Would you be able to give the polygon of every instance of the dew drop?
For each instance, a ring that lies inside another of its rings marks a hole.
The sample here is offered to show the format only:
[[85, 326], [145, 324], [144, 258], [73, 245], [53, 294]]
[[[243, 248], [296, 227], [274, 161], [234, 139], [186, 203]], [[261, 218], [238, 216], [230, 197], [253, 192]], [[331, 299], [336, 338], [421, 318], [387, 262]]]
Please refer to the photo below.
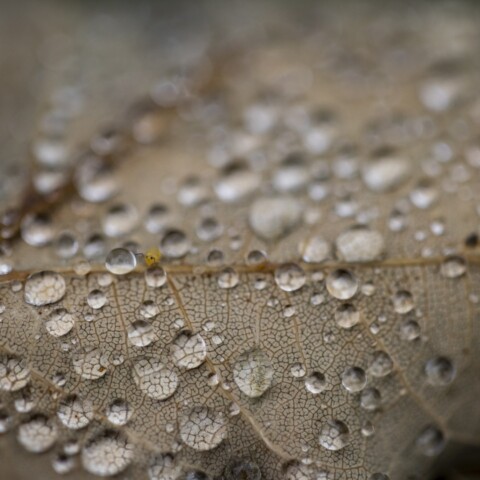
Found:
[[163, 268], [158, 266], [152, 266], [145, 271], [145, 281], [148, 287], [153, 288], [159, 288], [163, 286], [167, 281], [167, 275]]
[[406, 314], [413, 310], [415, 306], [415, 303], [412, 295], [409, 291], [405, 290], [400, 290], [394, 294], [392, 299], [395, 312], [399, 314]]
[[368, 163], [364, 168], [362, 172], [363, 180], [368, 188], [375, 192], [385, 192], [394, 190], [400, 186], [409, 178], [411, 171], [410, 164], [405, 158], [393, 156], [387, 156]]
[[192, 334], [189, 332], [181, 332], [176, 338], [172, 344], [171, 351], [173, 362], [179, 367], [189, 370], [197, 367], [205, 361], [207, 353], [206, 343], [203, 337], [199, 334]]
[[223, 413], [214, 411], [209, 408], [201, 406], [192, 408], [189, 413], [183, 416], [180, 420], [180, 437], [184, 444], [198, 451], [205, 451], [213, 449], [221, 443], [227, 435], [227, 421]]
[[107, 298], [105, 294], [105, 293], [100, 290], [96, 289], [95, 289], [91, 291], [90, 291], [87, 296], [87, 302], [90, 307], [96, 310], [103, 308], [107, 302]]
[[330, 246], [328, 242], [319, 236], [313, 236], [306, 239], [299, 244], [299, 252], [302, 257], [302, 260], [308, 263], [319, 263], [325, 261], [328, 257], [330, 253]]
[[427, 378], [428, 383], [433, 386], [445, 386], [450, 384], [454, 379], [456, 375], [456, 369], [451, 360], [445, 357], [438, 356], [430, 359], [426, 362], [424, 371]]
[[95, 380], [104, 376], [107, 371], [108, 364], [107, 357], [98, 349], [93, 349], [85, 353], [76, 354], [73, 358], [73, 367], [75, 372], [83, 378], [89, 380]]
[[214, 186], [215, 192], [219, 199], [224, 202], [231, 203], [240, 201], [259, 189], [261, 182], [261, 178], [259, 174], [249, 169], [246, 165], [240, 164], [233, 164], [224, 170], [220, 179]]
[[25, 387], [30, 382], [30, 370], [25, 360], [13, 355], [2, 355], [0, 358], [0, 390], [7, 391], [17, 391]]
[[163, 254], [167, 257], [172, 258], [182, 258], [189, 252], [191, 247], [190, 242], [184, 232], [179, 230], [168, 230], [165, 234], [162, 239], [160, 245], [160, 249]]
[[22, 222], [21, 227], [21, 235], [23, 240], [29, 245], [36, 247], [44, 246], [50, 243], [53, 239], [54, 235], [54, 231], [50, 217], [43, 214], [27, 215]]
[[46, 329], [48, 333], [55, 337], [59, 337], [63, 336], [67, 334], [71, 331], [75, 324], [75, 317], [64, 309], [60, 308], [55, 310], [50, 313], [47, 320], [45, 324]]
[[138, 220], [138, 213], [134, 206], [130, 204], [117, 204], [110, 208], [103, 221], [103, 230], [106, 235], [110, 237], [119, 237], [130, 233], [135, 227]]
[[344, 370], [341, 377], [343, 386], [348, 392], [352, 393], [356, 393], [364, 389], [367, 383], [367, 376], [364, 370], [359, 367], [353, 366], [348, 368]]
[[279, 288], [285, 291], [290, 292], [298, 290], [305, 284], [306, 278], [305, 273], [301, 267], [294, 263], [286, 263], [279, 266], [275, 271], [274, 277], [275, 281]]
[[57, 411], [57, 415], [61, 422], [68, 428], [75, 430], [86, 427], [94, 418], [94, 412], [92, 403], [88, 400], [83, 400], [75, 395], [70, 395], [61, 402]]
[[319, 372], [314, 372], [305, 379], [305, 387], [307, 391], [315, 395], [320, 393], [325, 390], [327, 385], [325, 376]]
[[66, 284], [63, 276], [58, 273], [49, 271], [43, 271], [30, 275], [27, 279], [25, 284], [24, 297], [26, 302], [31, 305], [40, 306], [51, 304], [60, 301], [64, 296], [66, 292]]
[[373, 411], [377, 410], [380, 406], [381, 402], [381, 395], [378, 389], [372, 387], [368, 387], [362, 391], [360, 398], [360, 404], [362, 408], [368, 411]]
[[39, 414], [19, 426], [17, 434], [17, 438], [19, 442], [27, 451], [35, 453], [41, 453], [46, 451], [51, 448], [56, 441], [58, 436], [58, 432], [57, 428], [52, 420], [43, 415]]
[[459, 256], [450, 256], [445, 259], [440, 268], [440, 271], [443, 276], [447, 278], [456, 278], [461, 276], [465, 274], [466, 270], [466, 263], [465, 259]]
[[136, 266], [136, 258], [133, 252], [127, 249], [123, 248], [115, 248], [106, 256], [105, 266], [108, 271], [115, 275], [123, 275], [131, 272]]
[[117, 399], [110, 403], [107, 407], [106, 412], [106, 416], [109, 422], [117, 426], [122, 426], [126, 424], [132, 416], [133, 412], [128, 402], [122, 399]]
[[419, 435], [416, 440], [416, 446], [419, 452], [426, 456], [431, 457], [437, 456], [445, 447], [445, 439], [443, 434], [437, 427], [433, 426], [428, 426], [423, 429]]
[[329, 293], [335, 298], [342, 300], [346, 300], [352, 298], [356, 293], [358, 289], [358, 281], [354, 275], [348, 270], [338, 269], [328, 274], [326, 281], [326, 287]]
[[373, 358], [368, 371], [372, 376], [377, 377], [383, 377], [391, 373], [393, 369], [393, 362], [390, 356], [386, 352], [382, 351], [374, 351]]
[[108, 431], [97, 435], [86, 443], [82, 450], [81, 456], [83, 467], [90, 473], [103, 477], [116, 475], [125, 470], [131, 463], [134, 457], [134, 447], [121, 433]]
[[261, 350], [256, 349], [245, 352], [238, 356], [234, 363], [233, 370], [234, 380], [239, 389], [246, 395], [252, 398], [261, 397], [271, 385], [273, 377], [273, 368], [269, 357]]
[[165, 400], [174, 394], [178, 386], [178, 378], [173, 369], [166, 366], [158, 359], [145, 357], [136, 361], [133, 367], [132, 372], [133, 378], [138, 388], [151, 398], [158, 400]]
[[225, 289], [229, 289], [233, 288], [238, 285], [239, 280], [239, 276], [237, 272], [232, 268], [228, 267], [221, 271], [218, 276], [217, 281], [219, 287]]
[[319, 442], [321, 446], [328, 450], [335, 451], [341, 450], [349, 443], [350, 439], [349, 431], [347, 425], [339, 420], [331, 419], [322, 425], [319, 436]]
[[339, 305], [335, 312], [335, 320], [338, 326], [345, 329], [349, 329], [359, 323], [360, 319], [360, 313], [354, 305], [347, 303]]
[[131, 324], [128, 328], [127, 333], [129, 341], [133, 346], [138, 347], [144, 347], [149, 345], [156, 340], [156, 336], [151, 323], [145, 320], [137, 320]]
[[251, 227], [256, 235], [266, 240], [274, 240], [282, 237], [291, 232], [292, 229], [301, 221], [303, 210], [301, 202], [294, 198], [286, 197], [261, 198], [256, 200], [252, 205], [249, 214], [249, 222]]
[[348, 230], [338, 236], [336, 240], [336, 254], [339, 259], [349, 262], [368, 262], [376, 260], [382, 256], [385, 248], [385, 244], [383, 236], [378, 232], [365, 227], [356, 227]]

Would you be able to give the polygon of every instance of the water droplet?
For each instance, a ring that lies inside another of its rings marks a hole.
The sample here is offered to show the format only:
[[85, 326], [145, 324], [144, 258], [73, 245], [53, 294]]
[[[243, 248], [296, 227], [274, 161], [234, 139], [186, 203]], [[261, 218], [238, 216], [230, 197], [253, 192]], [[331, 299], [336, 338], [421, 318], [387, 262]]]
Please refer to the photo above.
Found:
[[167, 227], [170, 220], [170, 214], [167, 206], [162, 204], [154, 204], [149, 208], [145, 221], [145, 227], [150, 233], [155, 234], [159, 233]]
[[107, 298], [105, 294], [105, 293], [100, 290], [96, 289], [90, 291], [87, 296], [87, 302], [90, 307], [96, 310], [99, 309], [103, 308], [107, 302]]
[[456, 278], [461, 276], [465, 273], [467, 268], [465, 259], [459, 256], [448, 256], [442, 264], [440, 268], [441, 273], [444, 277], [449, 278]]
[[151, 323], [145, 320], [137, 320], [128, 327], [128, 337], [129, 341], [133, 346], [140, 347], [144, 347], [149, 345], [156, 340], [156, 336]]
[[356, 393], [364, 389], [367, 383], [367, 376], [364, 370], [359, 367], [354, 366], [352, 367], [347, 367], [342, 374], [342, 384], [345, 389], [351, 393]]
[[400, 325], [400, 335], [403, 340], [412, 341], [420, 337], [421, 331], [419, 324], [414, 320], [407, 320]]
[[66, 455], [61, 453], [55, 456], [52, 460], [52, 467], [55, 472], [61, 475], [64, 475], [70, 472], [75, 468], [76, 462], [75, 458]]
[[76, 395], [71, 395], [61, 401], [57, 411], [57, 415], [61, 422], [67, 427], [74, 430], [80, 429], [85, 427], [93, 420], [94, 416], [93, 405], [89, 400], [82, 400]]
[[425, 365], [425, 372], [427, 379], [428, 383], [433, 386], [445, 386], [450, 384], [454, 379], [456, 375], [456, 369], [451, 360], [445, 357], [438, 356], [428, 360]]
[[228, 267], [223, 270], [223, 271], [219, 273], [217, 281], [219, 287], [226, 289], [234, 288], [238, 284], [239, 280], [239, 276], [237, 272], [232, 268]]
[[249, 214], [249, 223], [255, 234], [266, 240], [274, 240], [282, 237], [289, 233], [301, 220], [303, 211], [303, 207], [300, 201], [294, 198], [283, 196], [282, 197], [262, 198], [256, 200], [252, 205]]
[[223, 227], [216, 219], [211, 217], [208, 217], [201, 220], [196, 229], [196, 233], [200, 240], [207, 242], [212, 242], [221, 236], [223, 232]]
[[320, 393], [325, 390], [327, 385], [325, 376], [319, 372], [314, 372], [305, 379], [305, 387], [307, 391], [315, 395]]
[[395, 293], [392, 298], [394, 309], [396, 313], [400, 314], [404, 314], [408, 313], [414, 309], [415, 303], [412, 295], [409, 291], [405, 290], [400, 290]]
[[336, 254], [339, 259], [349, 262], [368, 262], [376, 260], [382, 256], [385, 248], [385, 244], [383, 236], [377, 231], [371, 230], [365, 227], [355, 227], [339, 235], [336, 240]]
[[157, 454], [153, 459], [148, 469], [149, 480], [177, 480], [180, 474], [180, 466], [175, 465], [175, 461], [173, 455], [166, 453], [168, 454]]
[[256, 349], [241, 353], [235, 361], [233, 368], [234, 381], [240, 390], [246, 395], [252, 398], [261, 397], [271, 385], [274, 372], [270, 359], [263, 351]]
[[148, 287], [153, 288], [159, 288], [166, 284], [167, 276], [163, 268], [158, 266], [152, 266], [145, 271], [145, 281]]
[[49, 216], [42, 214], [37, 214], [33, 215], [27, 215], [22, 222], [21, 227], [21, 238], [28, 244], [35, 247], [39, 247], [47, 245], [53, 240], [54, 234], [54, 230], [52, 226], [52, 222]]
[[110, 237], [119, 237], [130, 233], [135, 227], [138, 220], [138, 213], [134, 206], [130, 204], [117, 204], [109, 209], [103, 221], [103, 230], [106, 235]]
[[116, 475], [126, 469], [130, 464], [134, 457], [134, 447], [121, 433], [108, 431], [96, 436], [86, 443], [82, 450], [82, 463], [85, 469], [90, 473], [103, 477]]
[[30, 370], [25, 360], [13, 355], [2, 355], [0, 358], [0, 390], [7, 391], [17, 391], [25, 387], [30, 382]]
[[410, 163], [404, 158], [393, 156], [387, 156], [371, 162], [366, 165], [362, 172], [363, 179], [367, 187], [374, 192], [385, 192], [393, 190], [402, 185], [409, 177], [411, 172]]
[[55, 310], [50, 313], [47, 320], [45, 324], [46, 329], [48, 333], [56, 337], [60, 337], [65, 335], [69, 333], [75, 324], [75, 317], [66, 310], [61, 308]]
[[438, 193], [434, 186], [428, 181], [420, 181], [417, 185], [410, 193], [410, 199], [413, 205], [420, 209], [427, 209], [431, 207], [438, 197]]
[[371, 375], [375, 377], [383, 377], [391, 373], [393, 369], [393, 362], [390, 356], [385, 352], [381, 351], [374, 352], [372, 361], [368, 370]]
[[381, 402], [381, 395], [377, 388], [372, 387], [368, 387], [362, 391], [360, 398], [360, 404], [362, 408], [368, 411], [373, 411], [377, 410], [380, 406]]
[[445, 445], [445, 439], [443, 433], [437, 427], [431, 426], [426, 426], [419, 435], [416, 440], [416, 446], [419, 451], [424, 455], [430, 457], [436, 456], [444, 449]]
[[160, 249], [163, 254], [167, 257], [172, 258], [182, 258], [189, 252], [191, 247], [190, 242], [184, 232], [177, 230], [170, 230], [165, 233], [162, 239], [160, 245]]
[[339, 305], [335, 312], [335, 320], [338, 326], [342, 328], [348, 329], [354, 326], [359, 323], [361, 317], [359, 316], [361, 315], [354, 305], [348, 303]]
[[326, 287], [329, 293], [335, 298], [342, 300], [346, 300], [352, 298], [356, 293], [358, 289], [358, 282], [355, 276], [349, 270], [338, 269], [328, 274], [326, 281]]
[[172, 345], [171, 350], [173, 361], [177, 366], [189, 370], [197, 367], [205, 361], [207, 353], [206, 342], [200, 334], [192, 334], [189, 332], [182, 332], [177, 336]]
[[218, 182], [214, 185], [215, 192], [219, 199], [225, 202], [231, 203], [239, 201], [245, 198], [258, 190], [261, 184], [261, 178], [258, 173], [249, 169], [246, 165], [236, 163], [229, 166], [222, 172], [222, 176]]
[[62, 232], [56, 239], [54, 248], [57, 255], [61, 258], [66, 259], [71, 258], [78, 252], [79, 244], [77, 238], [70, 232]]
[[115, 248], [108, 254], [105, 262], [105, 266], [112, 274], [117, 275], [123, 275], [131, 272], [136, 266], [136, 258], [133, 252], [127, 249], [123, 248]]
[[122, 399], [117, 399], [108, 405], [106, 412], [106, 416], [109, 422], [117, 426], [121, 426], [126, 424], [132, 416], [133, 412], [128, 402]]
[[302, 257], [303, 261], [310, 263], [319, 263], [325, 261], [328, 257], [330, 253], [330, 246], [328, 242], [319, 236], [312, 236], [300, 242], [299, 247], [299, 252]]
[[390, 480], [390, 477], [387, 475], [383, 473], [377, 472], [379, 473], [374, 473], [370, 476], [369, 480]]
[[45, 416], [39, 414], [19, 426], [17, 434], [17, 438], [19, 442], [27, 451], [35, 453], [41, 453], [46, 451], [53, 446], [57, 439], [58, 435], [58, 431], [53, 421]]
[[112, 166], [97, 156], [91, 155], [85, 158], [79, 164], [75, 172], [75, 176], [74, 180], [78, 193], [86, 202], [99, 203], [108, 200], [114, 196], [118, 192], [119, 183]]
[[30, 275], [26, 280], [24, 294], [25, 300], [28, 304], [36, 306], [41, 306], [54, 303], [59, 301], [64, 297], [66, 290], [66, 284], [63, 276], [58, 273], [49, 271], [44, 271]]
[[104, 376], [107, 371], [108, 363], [107, 357], [98, 349], [93, 349], [84, 353], [76, 354], [73, 358], [73, 365], [74, 371], [84, 379], [95, 380]]
[[339, 420], [331, 419], [322, 425], [319, 436], [319, 442], [321, 446], [328, 450], [335, 451], [343, 449], [350, 441], [350, 437], [348, 428], [346, 424]]
[[139, 389], [151, 398], [158, 400], [165, 400], [174, 394], [178, 386], [178, 378], [173, 369], [166, 366], [158, 359], [145, 357], [136, 361], [133, 367], [132, 374], [135, 382]]
[[285, 263], [276, 268], [274, 277], [277, 285], [283, 290], [289, 292], [295, 291], [300, 289], [304, 285], [306, 280], [306, 276], [302, 268], [300, 268], [297, 264], [293, 263]]
[[305, 368], [303, 364], [299, 362], [295, 362], [291, 367], [290, 371], [293, 377], [296, 378], [301, 378], [305, 376], [306, 372]]
[[187, 446], [199, 451], [205, 451], [213, 449], [221, 443], [227, 435], [227, 422], [223, 413], [214, 411], [206, 407], [194, 407], [194, 408], [180, 419], [180, 437]]
[[153, 318], [157, 316], [160, 312], [160, 310], [158, 306], [151, 300], [147, 300], [142, 303], [142, 304], [140, 308], [140, 314], [145, 318]]

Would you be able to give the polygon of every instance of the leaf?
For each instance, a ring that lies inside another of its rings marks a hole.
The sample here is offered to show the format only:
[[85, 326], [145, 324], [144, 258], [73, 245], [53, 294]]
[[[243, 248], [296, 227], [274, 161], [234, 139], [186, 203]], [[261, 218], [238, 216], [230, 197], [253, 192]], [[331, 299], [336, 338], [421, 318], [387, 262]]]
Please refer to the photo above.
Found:
[[[146, 100], [135, 101], [124, 117], [119, 117], [113, 96], [88, 105], [104, 86], [94, 72], [116, 70], [111, 61], [87, 64], [93, 77], [84, 83], [92, 98], [65, 141], [43, 132], [34, 140], [32, 178], [22, 198], [13, 197], [2, 224], [0, 355], [0, 430], [10, 431], [1, 440], [0, 458], [10, 479], [32, 477], [25, 465], [35, 462], [36, 477], [52, 478], [50, 468], [78, 479], [96, 476], [161, 479], [412, 479], [469, 467], [468, 452], [479, 448], [478, 369], [479, 317], [478, 194], [478, 56], [472, 34], [475, 8], [464, 5], [456, 16], [440, 8], [446, 27], [459, 36], [456, 48], [437, 26], [437, 12], [422, 6], [402, 23], [391, 18], [393, 11], [359, 7], [358, 18], [373, 30], [353, 28], [355, 19], [332, 7], [305, 6], [314, 28], [295, 20], [299, 31], [288, 28], [288, 7], [278, 7], [269, 24], [278, 34], [270, 38], [243, 32], [242, 42], [231, 50], [194, 48], [197, 39], [183, 39], [186, 51], [194, 52], [188, 66], [163, 73]], [[131, 29], [113, 29], [115, 38], [138, 54], [127, 31], [140, 33], [149, 20], [116, 13]], [[116, 129], [99, 131], [92, 114], [110, 106]], [[82, 100], [75, 88], [56, 106], [66, 115]], [[118, 43], [107, 47], [101, 35], [98, 40], [108, 54], [118, 52]], [[200, 13], [208, 18], [217, 16], [205, 5]], [[77, 137], [87, 145], [71, 153]], [[342, 21], [352, 26], [346, 35], [340, 35]], [[146, 52], [134, 61], [148, 63]], [[139, 76], [146, 85], [151, 70]], [[318, 30], [324, 14], [331, 20]], [[206, 45], [208, 33], [196, 32]]]

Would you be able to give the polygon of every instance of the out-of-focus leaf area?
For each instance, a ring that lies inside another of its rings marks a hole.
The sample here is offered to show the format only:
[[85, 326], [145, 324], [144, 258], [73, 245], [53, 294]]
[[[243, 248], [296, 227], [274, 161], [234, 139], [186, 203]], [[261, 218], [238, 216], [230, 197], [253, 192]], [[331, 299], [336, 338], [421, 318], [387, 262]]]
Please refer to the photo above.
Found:
[[480, 5], [475, 2], [273, 2], [78, 2], [33, 1], [0, 3], [0, 480], [113, 478], [131, 480], [468, 480], [479, 478], [480, 464], [480, 231]]

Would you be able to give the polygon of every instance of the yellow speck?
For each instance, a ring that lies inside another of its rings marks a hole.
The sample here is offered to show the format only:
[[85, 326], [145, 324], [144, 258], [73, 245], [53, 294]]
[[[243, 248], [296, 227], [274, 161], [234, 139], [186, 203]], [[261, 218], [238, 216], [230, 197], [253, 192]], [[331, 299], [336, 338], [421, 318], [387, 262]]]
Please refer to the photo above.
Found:
[[147, 250], [147, 251], [144, 256], [145, 257], [145, 261], [148, 267], [155, 264], [158, 263], [162, 256], [160, 250], [156, 247], [152, 247]]

